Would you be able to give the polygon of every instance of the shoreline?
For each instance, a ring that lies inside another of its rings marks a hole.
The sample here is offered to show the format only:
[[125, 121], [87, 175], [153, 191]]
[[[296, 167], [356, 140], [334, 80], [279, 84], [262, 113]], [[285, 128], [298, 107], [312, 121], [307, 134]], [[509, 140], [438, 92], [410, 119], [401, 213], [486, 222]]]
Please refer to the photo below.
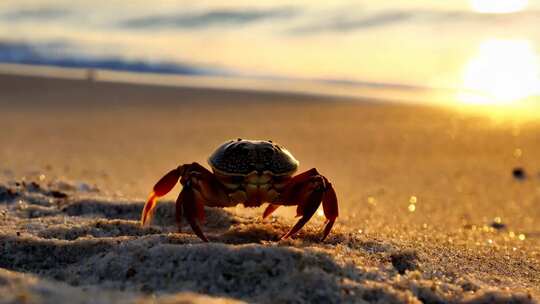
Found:
[[155, 73], [105, 70], [91, 68], [87, 69], [37, 65], [13, 64], [0, 63], [0, 75], [10, 76], [50, 78], [84, 80], [91, 82], [116, 83], [123, 83], [133, 85], [140, 85], [194, 89], [228, 90], [242, 92], [271, 93], [289, 95], [309, 96], [317, 98], [325, 98], [349, 100], [368, 100], [378, 103], [405, 104], [431, 106], [439, 107], [445, 103], [431, 104], [427, 101], [437, 96], [443, 96], [444, 89], [433, 89], [403, 85], [355, 82], [300, 79], [284, 79], [264, 77], [220, 76], [168, 74], [159, 74]]
[[518, 124], [539, 122], [540, 113], [535, 106], [538, 102], [538, 96], [533, 96], [513, 103], [495, 104], [478, 104], [461, 102], [457, 101], [458, 89], [450, 89], [419, 87], [404, 85], [348, 81], [329, 81], [313, 79], [285, 79], [262, 77], [187, 75], [175, 74], [105, 70], [90, 68], [70, 68], [50, 66], [0, 63], [0, 77], [39, 78], [45, 80], [62, 80], [93, 84], [154, 88], [155, 91], [164, 90], [186, 90], [196, 92], [219, 92], [251, 96], [254, 100], [261, 96], [267, 97], [274, 96], [290, 99], [311, 101], [356, 102], [369, 103], [377, 105], [408, 106], [455, 112], [465, 116], [487, 117], [497, 122]]

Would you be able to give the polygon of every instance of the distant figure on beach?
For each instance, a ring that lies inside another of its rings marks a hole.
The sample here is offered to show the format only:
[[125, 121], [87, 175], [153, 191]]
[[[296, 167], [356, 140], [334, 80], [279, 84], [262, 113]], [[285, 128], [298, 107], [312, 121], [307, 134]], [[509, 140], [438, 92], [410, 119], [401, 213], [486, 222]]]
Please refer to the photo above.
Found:
[[85, 77], [87, 81], [91, 82], [95, 82], [97, 78], [97, 72], [96, 70], [92, 68], [87, 68], [86, 71]]

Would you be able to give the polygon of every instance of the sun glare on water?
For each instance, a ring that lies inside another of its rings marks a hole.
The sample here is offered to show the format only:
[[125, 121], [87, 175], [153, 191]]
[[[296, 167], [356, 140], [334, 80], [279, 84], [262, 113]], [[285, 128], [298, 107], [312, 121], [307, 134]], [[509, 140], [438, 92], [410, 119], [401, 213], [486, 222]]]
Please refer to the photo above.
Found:
[[540, 60], [532, 44], [526, 40], [512, 40], [490, 39], [481, 43], [478, 52], [464, 68], [461, 87], [457, 98], [462, 104], [473, 105], [508, 106], [517, 106], [525, 100], [540, 95]]
[[470, 5], [473, 11], [480, 13], [495, 14], [500, 14], [513, 13], [525, 10], [528, 4], [528, 0], [470, 0]]

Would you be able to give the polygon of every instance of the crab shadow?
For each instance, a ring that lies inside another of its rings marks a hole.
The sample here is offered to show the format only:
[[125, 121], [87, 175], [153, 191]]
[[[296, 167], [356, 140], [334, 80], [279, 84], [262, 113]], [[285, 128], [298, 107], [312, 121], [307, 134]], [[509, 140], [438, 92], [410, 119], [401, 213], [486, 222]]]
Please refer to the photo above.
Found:
[[[54, 239], [71, 241], [84, 238], [142, 237], [148, 235], [156, 235], [177, 234], [184, 237], [190, 236], [194, 237], [190, 227], [185, 220], [179, 233], [175, 219], [175, 201], [161, 201], [157, 206], [151, 226], [144, 227], [139, 224], [140, 216], [144, 205], [143, 201], [121, 201], [113, 199], [85, 198], [79, 198], [79, 192], [68, 191], [62, 192], [34, 182], [11, 182], [12, 186], [0, 184], [0, 204], [13, 207], [16, 201], [25, 201], [23, 208], [16, 207], [11, 215], [21, 218], [24, 222], [31, 222], [35, 220], [48, 222], [46, 227], [35, 233], [37, 237], [45, 239]], [[293, 226], [290, 221], [286, 223], [274, 217], [264, 220], [259, 216], [248, 216], [234, 213], [222, 208], [205, 207], [206, 219], [201, 226], [211, 241], [229, 244], [240, 244], [276, 242]], [[320, 239], [320, 231], [316, 231], [308, 224], [295, 237], [305, 243], [318, 243]], [[334, 232], [326, 243], [335, 244], [340, 242], [344, 239]], [[63, 219], [67, 216], [70, 221], [54, 221], [54, 217]]]
[[[82, 224], [71, 226], [60, 225], [48, 228], [40, 232], [39, 236], [45, 238], [52, 238], [70, 240], [90, 236], [97, 238], [104, 237], [131, 236], [141, 236], [155, 234], [167, 234], [190, 235], [196, 238], [186, 220], [182, 221], [182, 228], [179, 232], [174, 217], [175, 207], [173, 201], [160, 202], [156, 208], [155, 214], [151, 226], [146, 227], [140, 226], [139, 219], [144, 203], [137, 202], [120, 203], [116, 202], [93, 200], [82, 200], [71, 203], [63, 208], [62, 212], [70, 216], [82, 217], [92, 219]], [[201, 225], [204, 232], [212, 242], [231, 244], [244, 244], [253, 243], [276, 242], [292, 227], [278, 220], [264, 220], [260, 217], [250, 217], [234, 214], [223, 208], [205, 207], [206, 219]], [[319, 242], [321, 233], [305, 227], [298, 235], [298, 239], [304, 239], [308, 242]]]
[[[175, 203], [171, 201], [162, 201], [157, 206], [151, 226], [144, 227], [138, 224], [144, 203], [140, 201], [122, 201], [106, 199], [88, 198], [77, 199], [77, 196], [69, 193], [62, 195], [33, 183], [24, 186], [10, 187], [0, 185], [0, 203], [10, 206], [13, 211], [9, 214], [27, 222], [31, 222], [35, 220], [47, 222], [48, 225], [37, 233], [38, 237], [46, 239], [75, 240], [81, 238], [138, 237], [146, 235], [176, 233], [183, 235], [192, 233], [191, 228], [184, 219], [182, 223], [181, 233], [179, 233], [175, 219]], [[290, 227], [286, 226], [278, 221], [264, 221], [259, 217], [253, 218], [232, 213], [225, 209], [219, 208], [205, 207], [206, 219], [201, 226], [211, 241], [232, 244], [260, 243], [268, 241], [277, 241]], [[55, 221], [54, 218], [64, 218], [68, 215], [69, 221]], [[13, 204], [18, 201], [23, 203]]]
[[[69, 240], [74, 240], [81, 237], [94, 237], [96, 238], [126, 236], [141, 236], [153, 234], [165, 234], [178, 231], [174, 216], [174, 203], [169, 201], [162, 202], [157, 206], [152, 226], [141, 226], [139, 221], [141, 212], [144, 205], [144, 202], [126, 202], [104, 201], [92, 199], [85, 199], [71, 202], [65, 205], [61, 209], [61, 213], [70, 217], [78, 217], [84, 220], [76, 225], [53, 225], [39, 232], [39, 236], [43, 238], [51, 238]], [[214, 231], [225, 231], [231, 227], [235, 222], [235, 218], [230, 212], [217, 208], [206, 208], [207, 220], [207, 224], [204, 228]], [[182, 231], [187, 232], [190, 230], [184, 220]]]
[[[112, 199], [102, 199], [95, 195], [89, 198], [79, 197], [83, 193], [71, 188], [61, 191], [53, 187], [33, 182], [13, 182], [9, 184], [0, 184], [0, 203], [11, 210], [10, 215], [18, 218], [22, 221], [30, 223], [37, 220], [48, 224], [35, 235], [45, 239], [75, 240], [82, 238], [137, 237], [148, 235], [175, 233], [182, 235], [192, 233], [191, 229], [186, 220], [182, 221], [181, 232], [179, 233], [175, 219], [175, 201], [162, 201], [157, 205], [151, 226], [143, 227], [138, 223], [145, 202], [139, 201], [124, 201]], [[234, 214], [227, 210], [222, 208], [205, 207], [206, 219], [201, 225], [205, 233], [214, 242], [233, 244], [262, 243], [272, 241], [278, 241], [290, 228], [291, 223], [285, 224], [275, 218], [265, 221], [259, 216], [248, 216], [240, 214]], [[305, 227], [298, 237], [314, 241], [318, 238]], [[68, 221], [61, 220], [67, 217]]]

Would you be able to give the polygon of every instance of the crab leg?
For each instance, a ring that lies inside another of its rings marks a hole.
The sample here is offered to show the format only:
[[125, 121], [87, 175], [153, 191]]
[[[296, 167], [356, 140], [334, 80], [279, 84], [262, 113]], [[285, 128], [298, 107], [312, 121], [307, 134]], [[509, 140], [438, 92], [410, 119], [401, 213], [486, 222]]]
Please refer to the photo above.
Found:
[[296, 224], [281, 239], [288, 238], [298, 232], [313, 215], [319, 207], [322, 199], [324, 213], [327, 221], [321, 241], [325, 239], [329, 233], [338, 215], [338, 209], [336, 193], [328, 179], [320, 174], [314, 168], [292, 178], [285, 188], [282, 193], [282, 199], [289, 204], [294, 203], [298, 204], [297, 211], [297, 216], [302, 216]]
[[[305, 187], [305, 183], [309, 181], [312, 177], [318, 175], [317, 169], [313, 168], [296, 176], [292, 178], [286, 186], [281, 196], [282, 197], [286, 198], [287, 204], [296, 203], [303, 198], [299, 197], [305, 192], [303, 188]], [[267, 218], [270, 215], [281, 205], [275, 204], [269, 204], [263, 213], [263, 219]], [[297, 214], [301, 216], [302, 212], [300, 205], [298, 205]]]
[[[164, 175], [155, 185], [153, 190], [143, 208], [141, 218], [141, 222], [144, 226], [149, 223], [152, 217], [158, 198], [165, 195], [172, 190], [178, 181], [185, 187], [191, 187], [192, 191], [196, 191], [197, 195], [197, 200], [203, 206], [205, 201], [210, 203], [210, 205], [217, 206], [227, 205], [229, 198], [224, 187], [216, 178], [212, 173], [198, 163], [191, 163], [182, 165]], [[177, 204], [176, 215], [177, 224], [181, 222], [182, 209]], [[204, 217], [204, 209], [200, 208], [198, 214]]]
[[180, 227], [180, 221], [183, 209], [186, 218], [192, 229], [197, 236], [203, 241], [208, 242], [208, 240], [205, 236], [200, 227], [197, 219], [201, 221], [204, 220], [204, 209], [203, 202], [200, 195], [192, 188], [191, 182], [188, 181], [184, 186], [183, 189], [177, 199], [176, 204], [176, 218], [179, 229]]
[[326, 219], [327, 217], [327, 222], [323, 232], [323, 236], [321, 239], [322, 242], [327, 237], [333, 226], [335, 221], [339, 214], [338, 210], [337, 197], [334, 189], [331, 183], [323, 176], [326, 186], [326, 190], [323, 196], [322, 201], [323, 205], [323, 209]]
[[307, 197], [305, 200], [300, 202], [297, 208], [297, 213], [302, 216], [298, 221], [281, 239], [285, 239], [297, 233], [311, 218], [318, 208], [321, 202], [324, 193], [324, 189], [320, 188], [313, 190]]
[[183, 188], [176, 201], [176, 215], [175, 217], [179, 230], [181, 230], [181, 219], [183, 214], [196, 235], [203, 241], [209, 242], [200, 228], [199, 221], [204, 221], [205, 217], [204, 205], [217, 206], [226, 206], [229, 202], [229, 198], [227, 194], [226, 189], [212, 173], [198, 163], [193, 163], [182, 166], [182, 175], [180, 179]]
[[280, 205], [273, 204], [269, 204], [263, 213], [263, 219], [264, 219], [271, 215]]
[[320, 176], [318, 172], [315, 168], [311, 169], [293, 177], [284, 188], [282, 192], [282, 197], [287, 201], [293, 204], [297, 204], [302, 199], [301, 196], [305, 195], [306, 189], [305, 189], [307, 184], [312, 178], [316, 176]]
[[178, 229], [179, 232], [183, 231], [182, 230], [182, 217], [183, 213], [182, 202], [184, 200], [183, 197], [183, 192], [182, 190], [177, 198], [175, 205], [175, 219]]

